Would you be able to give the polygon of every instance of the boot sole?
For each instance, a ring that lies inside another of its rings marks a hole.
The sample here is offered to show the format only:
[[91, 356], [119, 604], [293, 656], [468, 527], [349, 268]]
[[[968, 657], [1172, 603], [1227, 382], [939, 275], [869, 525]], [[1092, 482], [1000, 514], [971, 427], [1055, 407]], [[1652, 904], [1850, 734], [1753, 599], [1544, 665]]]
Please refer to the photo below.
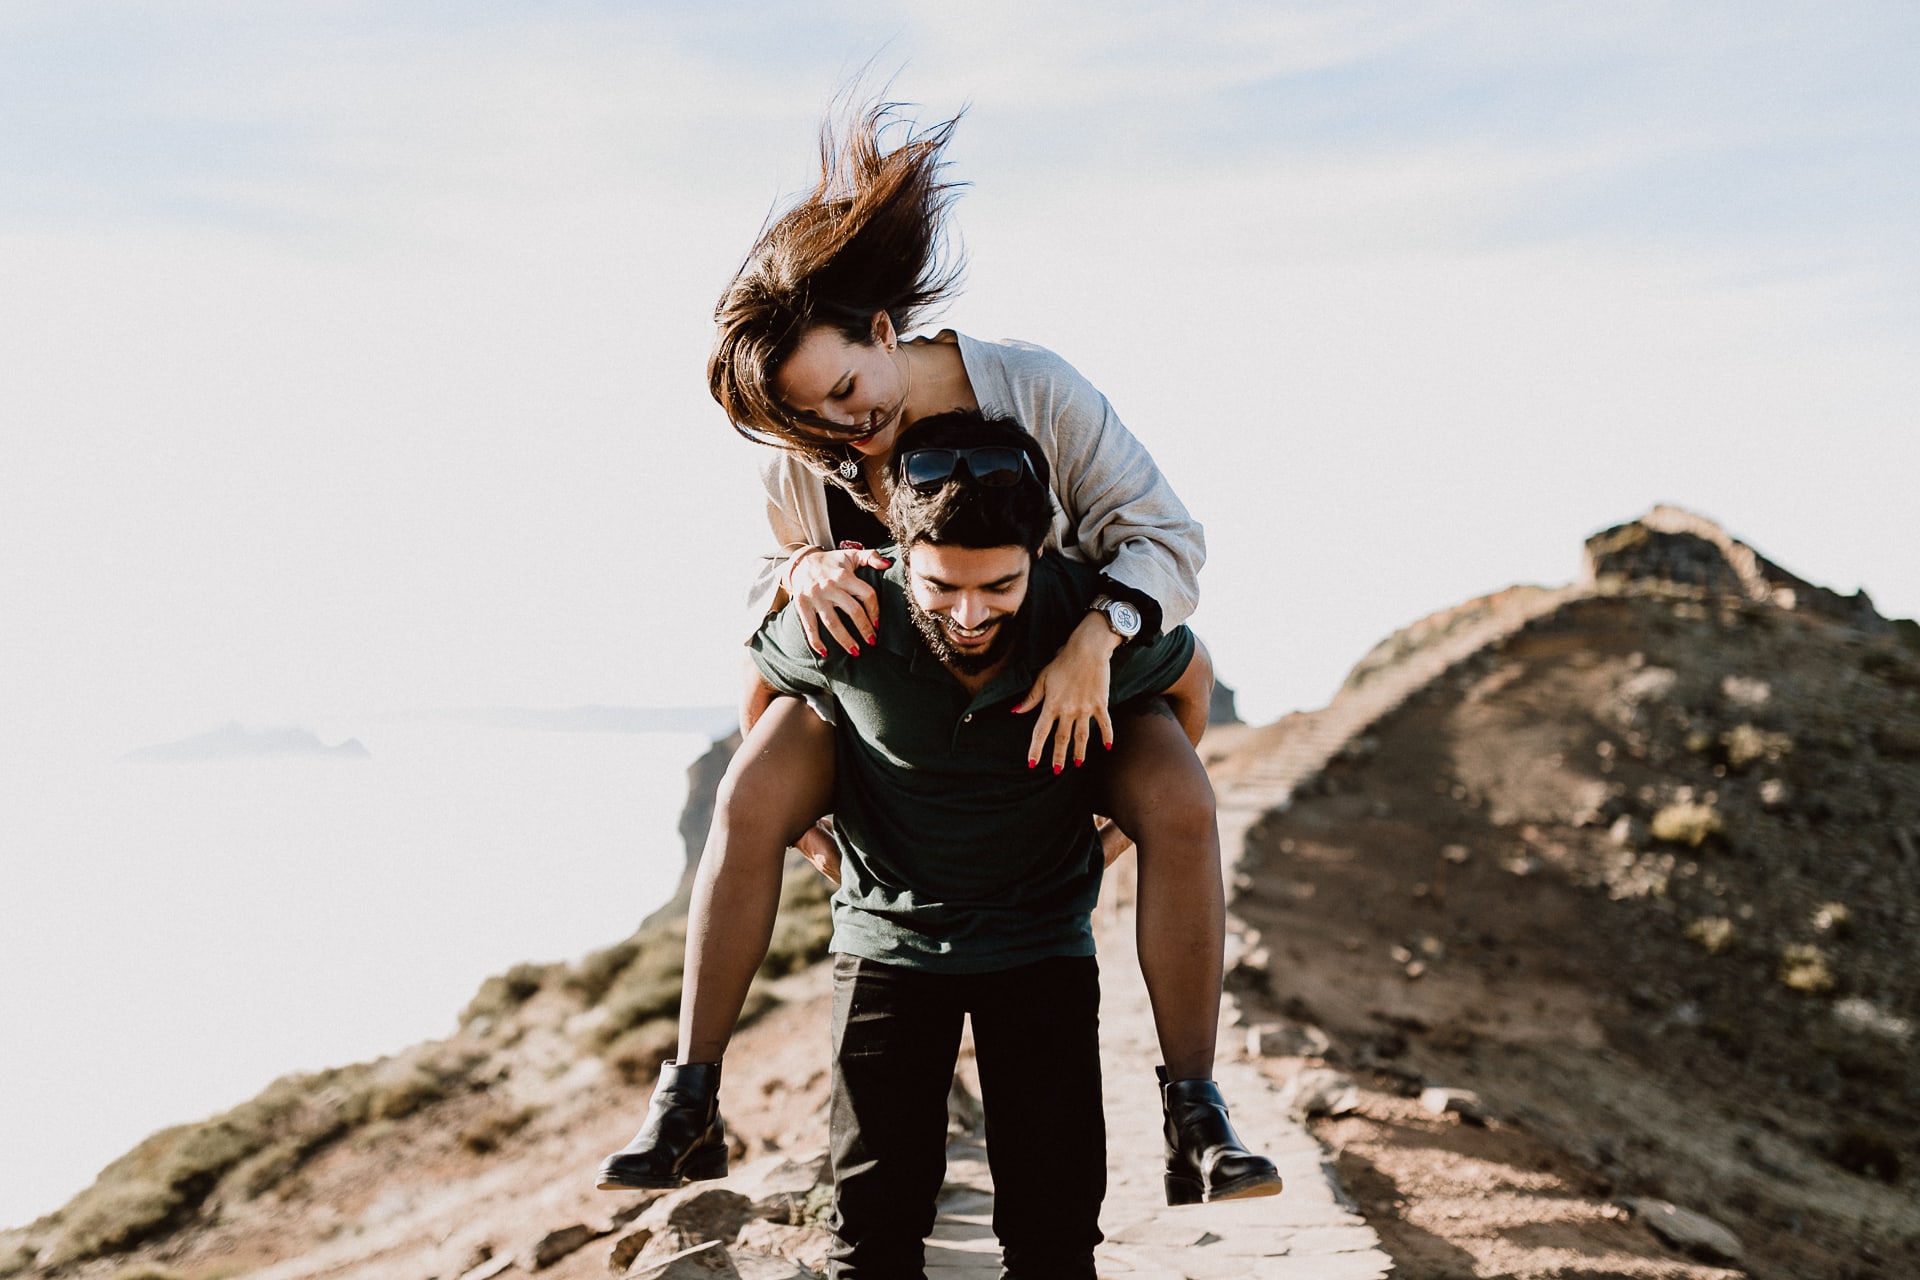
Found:
[[597, 1190], [673, 1190], [694, 1181], [716, 1180], [728, 1176], [728, 1154], [723, 1147], [692, 1157], [678, 1174], [622, 1174], [604, 1167], [600, 1170]]
[[1164, 1179], [1166, 1202], [1170, 1207], [1279, 1195], [1283, 1189], [1282, 1179], [1276, 1174], [1262, 1174], [1256, 1173], [1208, 1190], [1199, 1179], [1178, 1175], [1166, 1175]]

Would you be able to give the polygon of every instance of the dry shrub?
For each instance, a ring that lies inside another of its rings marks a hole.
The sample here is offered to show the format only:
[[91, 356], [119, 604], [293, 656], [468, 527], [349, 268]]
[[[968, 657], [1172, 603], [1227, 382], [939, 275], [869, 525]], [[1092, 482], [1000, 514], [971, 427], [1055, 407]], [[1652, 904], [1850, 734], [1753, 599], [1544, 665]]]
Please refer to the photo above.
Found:
[[1698, 848], [1709, 840], [1724, 835], [1724, 821], [1712, 805], [1688, 801], [1668, 804], [1655, 813], [1649, 824], [1650, 833], [1658, 840]]
[[538, 1108], [531, 1106], [514, 1107], [503, 1105], [488, 1110], [463, 1127], [459, 1135], [459, 1142], [469, 1151], [477, 1155], [484, 1155], [497, 1150], [522, 1129], [538, 1114]]
[[296, 1135], [273, 1143], [241, 1162], [230, 1176], [231, 1184], [247, 1199], [257, 1198], [280, 1184], [304, 1162], [313, 1149], [314, 1142], [305, 1135]]
[[604, 1052], [605, 1059], [625, 1084], [635, 1086], [651, 1082], [656, 1076], [661, 1062], [674, 1056], [678, 1038], [677, 1019], [669, 1017], [651, 1019], [637, 1027], [631, 1028], [609, 1044]]
[[1789, 988], [1811, 994], [1829, 992], [1836, 986], [1836, 980], [1823, 950], [1810, 944], [1789, 944], [1784, 948], [1778, 970], [1779, 980]]
[[1825, 902], [1817, 906], [1810, 917], [1813, 928], [1819, 933], [1830, 933], [1838, 937], [1844, 937], [1851, 932], [1853, 920], [1851, 911], [1844, 902]]
[[403, 1060], [393, 1060], [383, 1064], [376, 1070], [374, 1083], [368, 1095], [367, 1118], [373, 1120], [397, 1120], [447, 1096], [447, 1084], [441, 1077], [416, 1063]]
[[1792, 751], [1792, 738], [1785, 733], [1761, 729], [1749, 723], [1743, 723], [1721, 735], [1720, 740], [1728, 768], [1735, 772], [1741, 772], [1757, 763], [1775, 763]]
[[641, 934], [590, 954], [565, 972], [561, 980], [563, 986], [578, 995], [587, 1007], [597, 1005], [618, 977], [638, 955], [641, 949]]
[[256, 1098], [204, 1123], [171, 1127], [153, 1135], [104, 1169], [93, 1185], [74, 1198], [60, 1213], [61, 1232], [47, 1261], [51, 1267], [123, 1250], [171, 1228], [201, 1205], [229, 1171], [281, 1138], [292, 1138], [303, 1152], [338, 1131], [332, 1124], [303, 1134], [297, 1130], [313, 1122], [302, 1106], [306, 1091], [305, 1078], [291, 1077], [276, 1082]]
[[481, 1017], [498, 1019], [512, 1013], [541, 990], [551, 967], [530, 963], [515, 965], [505, 973], [487, 978], [459, 1016], [459, 1025], [465, 1027]]
[[57, 1215], [59, 1230], [46, 1264], [58, 1266], [125, 1250], [174, 1228], [200, 1209], [215, 1191], [252, 1199], [280, 1183], [321, 1147], [362, 1125], [407, 1114], [443, 1096], [476, 1058], [444, 1055], [437, 1061], [398, 1059], [282, 1078], [245, 1103], [207, 1121], [159, 1131], [111, 1164]]
[[101, 1179], [61, 1211], [61, 1229], [45, 1259], [51, 1268], [125, 1249], [165, 1229], [183, 1209], [199, 1202], [168, 1180], [164, 1171], [147, 1177], [128, 1176], [125, 1172], [116, 1173], [119, 1162], [102, 1173]]
[[1712, 955], [1723, 954], [1732, 944], [1737, 933], [1732, 921], [1723, 916], [1711, 916], [1694, 920], [1685, 928], [1685, 935]]
[[600, 1003], [607, 1014], [592, 1033], [602, 1051], [630, 1030], [656, 1018], [676, 1016], [679, 1010], [683, 971], [685, 920], [676, 918], [636, 936], [637, 950], [632, 960], [617, 974]]
[[18, 1238], [0, 1245], [0, 1280], [17, 1275], [33, 1266], [38, 1250], [37, 1242], [24, 1238]]

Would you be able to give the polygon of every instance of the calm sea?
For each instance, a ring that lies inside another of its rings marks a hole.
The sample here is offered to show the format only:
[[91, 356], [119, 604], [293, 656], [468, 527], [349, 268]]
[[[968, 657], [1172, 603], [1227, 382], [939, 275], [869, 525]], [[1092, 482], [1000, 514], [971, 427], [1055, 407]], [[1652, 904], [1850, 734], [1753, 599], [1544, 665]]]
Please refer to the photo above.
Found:
[[0, 871], [6, 908], [0, 938], [0, 1225], [20, 1225], [63, 1204], [105, 1165], [156, 1128], [209, 1116], [249, 1097], [278, 1075], [372, 1058], [453, 1031], [457, 1014], [484, 978], [523, 960], [571, 959], [623, 938], [672, 892], [684, 860], [676, 828], [688, 766], [710, 743], [707, 733], [557, 732], [416, 719], [355, 725], [321, 738], [358, 737], [371, 754], [360, 760], [294, 755], [191, 763], [128, 763], [107, 754], [56, 760], [0, 753]]

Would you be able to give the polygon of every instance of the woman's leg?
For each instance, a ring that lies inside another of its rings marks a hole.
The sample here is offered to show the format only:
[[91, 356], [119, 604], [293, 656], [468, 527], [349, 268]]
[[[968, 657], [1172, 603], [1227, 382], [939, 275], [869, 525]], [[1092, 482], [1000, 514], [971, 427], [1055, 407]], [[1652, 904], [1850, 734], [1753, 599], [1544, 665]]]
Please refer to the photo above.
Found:
[[1225, 910], [1219, 841], [1212, 787], [1194, 749], [1204, 728], [1213, 677], [1205, 650], [1197, 647], [1192, 665], [1165, 699], [1146, 703], [1143, 712], [1116, 723], [1115, 747], [1108, 761], [1107, 812], [1136, 843], [1138, 863], [1136, 914], [1137, 949], [1167, 1070], [1173, 1079], [1205, 1079], [1212, 1075], [1222, 981]]
[[747, 734], [720, 782], [712, 827], [702, 853], [689, 906], [677, 1061], [684, 1063], [720, 1061], [752, 981], [765, 957], [778, 907], [784, 851], [830, 809], [834, 770], [833, 730], [800, 698], [775, 697]]
[[674, 1188], [686, 1181], [724, 1177], [728, 1171], [726, 1135], [718, 1110], [720, 1062], [752, 980], [765, 956], [778, 906], [784, 849], [828, 809], [833, 775], [833, 731], [802, 701], [781, 696], [760, 707], [719, 787], [713, 822], [697, 873], [688, 915], [678, 1056], [663, 1067], [640, 1133], [601, 1164], [596, 1184], [604, 1190]]
[[1165, 1187], [1168, 1205], [1278, 1194], [1282, 1183], [1271, 1161], [1247, 1149], [1229, 1124], [1225, 1103], [1211, 1079], [1220, 999], [1224, 935], [1224, 891], [1213, 792], [1194, 748], [1204, 728], [1211, 691], [1211, 666], [1203, 649], [1197, 649], [1194, 662], [1173, 689], [1116, 727], [1115, 768], [1108, 778], [1110, 812], [1138, 842], [1137, 945], [1165, 1062], [1161, 1072], [1166, 1165]]

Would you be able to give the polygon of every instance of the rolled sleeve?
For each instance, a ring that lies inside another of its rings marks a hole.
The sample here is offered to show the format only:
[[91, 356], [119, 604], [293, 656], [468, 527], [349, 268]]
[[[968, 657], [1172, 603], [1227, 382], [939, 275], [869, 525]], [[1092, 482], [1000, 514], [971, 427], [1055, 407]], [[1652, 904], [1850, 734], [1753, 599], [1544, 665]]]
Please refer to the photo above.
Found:
[[785, 609], [766, 621], [749, 643], [750, 655], [756, 667], [769, 685], [780, 693], [801, 697], [826, 693], [830, 689], [824, 660], [809, 647], [797, 616], [792, 609]]
[[1191, 661], [1197, 643], [1189, 627], [1178, 626], [1145, 643], [1133, 642], [1121, 646], [1114, 655], [1110, 687], [1110, 703], [1116, 706], [1163, 692], [1177, 682]]

